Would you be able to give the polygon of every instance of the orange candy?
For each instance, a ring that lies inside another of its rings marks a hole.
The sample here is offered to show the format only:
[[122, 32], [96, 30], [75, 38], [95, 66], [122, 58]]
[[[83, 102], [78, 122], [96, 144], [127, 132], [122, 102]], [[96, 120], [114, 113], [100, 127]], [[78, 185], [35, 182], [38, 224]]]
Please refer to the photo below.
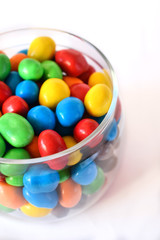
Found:
[[66, 208], [71, 208], [75, 206], [79, 203], [80, 199], [81, 199], [82, 191], [81, 185], [76, 183], [75, 183], [71, 178], [63, 182], [59, 185], [59, 201], [60, 205]]
[[11, 186], [4, 182], [0, 182], [0, 204], [1, 204], [6, 207], [13, 209], [16, 209], [21, 207], [26, 204], [26, 201], [23, 196], [22, 189], [23, 188]]
[[18, 66], [21, 61], [26, 58], [27, 58], [29, 57], [25, 54], [21, 53], [17, 53], [17, 54], [10, 58], [11, 66], [11, 71], [18, 71]]
[[0, 118], [2, 116], [2, 112], [0, 110]]
[[84, 82], [78, 78], [75, 77], [65, 76], [64, 75], [63, 79], [69, 87], [70, 87], [75, 84], [82, 83]]
[[6, 54], [1, 50], [0, 50], [0, 54]]
[[35, 135], [31, 143], [27, 146], [26, 146], [25, 150], [26, 149], [32, 158], [36, 158], [41, 157], [39, 152], [38, 145], [38, 137], [36, 136]]

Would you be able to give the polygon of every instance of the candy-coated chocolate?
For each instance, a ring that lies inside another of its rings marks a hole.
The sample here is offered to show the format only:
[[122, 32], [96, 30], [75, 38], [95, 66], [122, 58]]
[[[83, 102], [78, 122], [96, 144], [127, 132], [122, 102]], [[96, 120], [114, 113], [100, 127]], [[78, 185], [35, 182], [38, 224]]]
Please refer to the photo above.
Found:
[[69, 168], [66, 168], [58, 171], [60, 178], [59, 184], [60, 183], [61, 183], [67, 180], [67, 178], [68, 180], [70, 176], [70, 172]]
[[41, 64], [43, 68], [44, 71], [43, 76], [43, 77], [45, 80], [51, 78], [55, 78], [62, 79], [62, 71], [60, 67], [59, 67], [57, 63], [51, 60], [45, 60], [47, 61], [43, 61]]
[[52, 78], [47, 80], [42, 84], [39, 95], [39, 102], [40, 104], [48, 107], [52, 109], [55, 109], [58, 103], [65, 98], [69, 97], [70, 95], [70, 91], [68, 86], [63, 80], [54, 78]]
[[32, 80], [36, 81], [40, 79], [43, 75], [43, 68], [39, 61], [38, 61], [34, 59], [26, 58], [27, 59], [23, 59], [20, 63], [18, 67], [18, 71], [20, 76], [25, 80]]
[[94, 66], [93, 68], [90, 64], [89, 67], [87, 71], [83, 73], [79, 76], [78, 76], [83, 82], [88, 83], [88, 80], [91, 74], [95, 72]]
[[29, 104], [33, 104], [37, 102], [38, 101], [39, 89], [36, 83], [32, 81], [26, 81], [28, 80], [20, 82], [18, 85], [17, 85], [15, 93], [16, 93], [16, 96], [18, 96], [22, 98]]
[[7, 85], [7, 84], [1, 81], [0, 82], [0, 107], [1, 107], [4, 101], [12, 95], [12, 91], [11, 90]]
[[27, 55], [28, 51], [28, 49], [23, 49], [17, 52], [19, 53], [23, 53], [23, 54]]
[[75, 183], [71, 178], [65, 181], [60, 184], [59, 185], [59, 201], [60, 205], [66, 208], [71, 208], [77, 205], [79, 202], [81, 198], [82, 194], [82, 189], [80, 184]]
[[[0, 166], [1, 172], [6, 176], [15, 176], [24, 174], [28, 168], [29, 165], [27, 164], [11, 164], [1, 163]], [[12, 148], [14, 149], [10, 149], [3, 157], [3, 158], [10, 159], [29, 159], [30, 157], [30, 156], [26, 150], [21, 148]]]
[[117, 123], [119, 123], [119, 122], [121, 115], [121, 111], [122, 111], [120, 99], [118, 96], [117, 103], [115, 112], [115, 116], [114, 117]]
[[3, 114], [10, 113], [16, 113], [24, 117], [26, 117], [29, 110], [29, 107], [25, 100], [18, 96], [11, 96], [3, 103], [2, 108], [2, 110]]
[[86, 95], [90, 88], [87, 84], [83, 83], [82, 84], [80, 83], [81, 84], [76, 84], [71, 86], [70, 90], [71, 92], [71, 96], [75, 97], [79, 99], [83, 102], [84, 102], [85, 95]]
[[97, 84], [103, 84], [107, 85], [111, 90], [112, 88], [112, 84], [111, 79], [107, 71], [103, 72], [95, 72], [91, 74], [88, 81], [88, 85], [91, 87], [92, 87]]
[[58, 172], [49, 168], [47, 164], [38, 164], [30, 167], [26, 173], [24, 174], [23, 181], [24, 185], [29, 192], [34, 193], [52, 192], [53, 191], [57, 188], [60, 178]]
[[87, 119], [83, 119], [80, 121], [78, 123], [75, 127], [74, 130], [74, 137], [77, 142], [80, 142], [81, 141], [90, 135], [99, 125], [96, 121], [92, 119], [86, 118]]
[[117, 123], [115, 119], [114, 118], [111, 124], [108, 132], [106, 137], [106, 141], [112, 141], [117, 137], [118, 131], [117, 127]]
[[40, 157], [40, 155], [38, 145], [38, 136], [34, 136], [32, 142], [24, 148], [28, 151], [29, 155], [30, 153], [31, 158], [36, 158]]
[[95, 179], [97, 175], [97, 167], [95, 163], [89, 159], [87, 159], [77, 164], [71, 168], [71, 176], [72, 180], [81, 185], [87, 185], [92, 183]]
[[6, 150], [6, 144], [2, 136], [0, 134], [0, 156], [1, 158], [4, 154]]
[[94, 194], [95, 193], [99, 191], [104, 184], [105, 182], [105, 176], [103, 171], [98, 165], [97, 167], [97, 175], [94, 181], [90, 184], [82, 187], [82, 190], [83, 194], [88, 195]]
[[16, 176], [9, 176], [5, 178], [6, 183], [8, 183], [10, 185], [18, 187], [22, 187], [23, 185], [23, 175], [20, 175]]
[[52, 110], [45, 106], [43, 106], [39, 105], [41, 106], [36, 106], [30, 109], [27, 115], [27, 120], [29, 121], [33, 128], [37, 136], [38, 135], [44, 130], [49, 129], [54, 129], [55, 127], [56, 121], [54, 112]]
[[4, 182], [0, 182], [0, 204], [8, 208], [15, 209], [19, 208], [26, 204], [26, 201], [23, 196], [22, 189], [18, 187], [11, 186]]
[[87, 111], [90, 115], [96, 117], [100, 117], [107, 113], [111, 104], [112, 98], [112, 93], [110, 89], [109, 89], [107, 85], [103, 84], [97, 84], [91, 88], [87, 93], [84, 100], [84, 104]]
[[1, 54], [0, 52], [0, 81], [4, 81], [9, 74], [11, 70], [11, 64], [9, 59], [5, 54]]
[[30, 217], [43, 217], [49, 214], [52, 210], [52, 209], [43, 208], [39, 208], [32, 205], [28, 203], [26, 204], [22, 207], [20, 209], [24, 214]]
[[[66, 145], [62, 137], [56, 132], [52, 130], [44, 130], [44, 131], [40, 133], [38, 140], [39, 151], [42, 157], [44, 156], [48, 156], [53, 154], [56, 153], [63, 151], [63, 150], [67, 149]], [[51, 168], [57, 170], [63, 169], [66, 165], [68, 160], [67, 158], [59, 159], [50, 160], [46, 162], [50, 167]]]
[[84, 106], [81, 100], [78, 99], [74, 97], [68, 97], [59, 102], [56, 109], [56, 115], [61, 125], [65, 127], [69, 127], [75, 125], [82, 117], [84, 113]]
[[83, 81], [78, 78], [69, 76], [64, 76], [63, 79], [70, 88], [72, 85], [83, 83]]
[[14, 71], [12, 71], [5, 80], [5, 82], [10, 88], [12, 92], [12, 94], [15, 94], [15, 91], [17, 86], [22, 80], [23, 79], [19, 76], [18, 72]]
[[15, 209], [8, 208], [0, 204], [0, 211], [8, 213], [13, 212]]
[[17, 71], [18, 73], [18, 69], [19, 63], [24, 59], [29, 57], [25, 54], [23, 53], [17, 53], [17, 54], [13, 56], [10, 58], [11, 66], [11, 71]]
[[[82, 157], [82, 153], [78, 150], [74, 152], [69, 155], [69, 160], [67, 164], [69, 166], [75, 165], [76, 164], [80, 161]], [[68, 148], [72, 147], [77, 144], [77, 143], [73, 137], [71, 136], [64, 136], [63, 138], [67, 147]]]
[[40, 61], [44, 61], [50, 59], [52, 59], [55, 53], [55, 48], [56, 46], [54, 40], [49, 37], [43, 36], [42, 36], [34, 39], [31, 43], [28, 50], [28, 56], [32, 58], [36, 59]]
[[57, 190], [51, 191], [53, 192], [41, 193], [33, 193], [29, 192], [24, 186], [23, 191], [23, 195], [26, 200], [31, 204], [34, 206], [41, 208], [45, 208], [52, 209], [58, 204], [58, 195], [56, 191]]
[[34, 132], [32, 127], [28, 121], [23, 117], [15, 113], [5, 113], [0, 119], [0, 132], [4, 139], [13, 146], [18, 148], [27, 146], [32, 140], [34, 135]]
[[76, 77], [80, 75], [88, 70], [89, 66], [85, 58], [79, 51], [72, 49], [65, 49], [63, 50], [57, 51], [55, 55], [55, 59], [58, 64], [62, 69], [63, 71], [67, 73], [67, 75], [71, 76]]

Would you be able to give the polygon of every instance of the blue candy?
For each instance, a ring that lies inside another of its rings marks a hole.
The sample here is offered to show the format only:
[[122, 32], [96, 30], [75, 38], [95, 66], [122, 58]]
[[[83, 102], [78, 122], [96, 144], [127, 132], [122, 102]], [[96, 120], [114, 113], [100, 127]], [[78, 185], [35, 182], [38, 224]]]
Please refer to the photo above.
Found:
[[15, 71], [11, 71], [13, 72], [10, 72], [9, 76], [6, 78], [5, 83], [9, 86], [12, 91], [13, 94], [15, 94], [15, 91], [17, 86], [22, 80], [22, 79], [19, 74], [19, 73]]
[[68, 97], [59, 102], [56, 109], [56, 115], [61, 125], [65, 127], [69, 127], [74, 125], [82, 118], [85, 109], [83, 104], [82, 101], [77, 98], [73, 97]]
[[71, 178], [77, 183], [81, 185], [87, 185], [92, 183], [95, 179], [97, 175], [97, 167], [94, 161], [92, 161], [92, 158], [89, 158], [84, 161], [77, 164], [71, 168]]
[[22, 98], [29, 104], [33, 104], [37, 101], [38, 101], [39, 88], [38, 87], [36, 83], [30, 80], [25, 80], [21, 82], [17, 85], [16, 90], [16, 95]]
[[56, 121], [54, 112], [47, 107], [45, 106], [40, 106], [42, 105], [38, 106], [37, 106], [30, 109], [27, 115], [27, 120], [29, 121], [33, 128], [36, 134], [39, 135], [42, 131], [48, 129], [52, 129], [52, 131], [55, 127]]
[[58, 195], [56, 191], [57, 190], [47, 193], [33, 193], [29, 192], [24, 186], [23, 191], [23, 195], [26, 200], [31, 204], [37, 207], [42, 208], [50, 208], [48, 209], [52, 208], [56, 207], [56, 206], [58, 203]]
[[112, 141], [116, 138], [118, 133], [117, 124], [116, 120], [114, 119], [111, 124], [109, 131], [106, 137], [106, 141]]
[[24, 185], [29, 192], [33, 193], [37, 193], [50, 192], [54, 191], [57, 187], [60, 179], [59, 174], [58, 172], [49, 168], [47, 164], [38, 164], [30, 167], [28, 171], [25, 173], [23, 177], [23, 181]]
[[17, 53], [22, 53], [27, 55], [28, 51], [28, 49], [24, 49], [22, 50], [21, 50]]

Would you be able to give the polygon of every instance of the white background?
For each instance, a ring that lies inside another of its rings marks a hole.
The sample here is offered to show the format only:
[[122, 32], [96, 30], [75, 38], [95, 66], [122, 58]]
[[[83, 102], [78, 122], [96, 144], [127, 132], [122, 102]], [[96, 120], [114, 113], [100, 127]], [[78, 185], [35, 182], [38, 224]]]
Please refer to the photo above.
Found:
[[95, 206], [88, 210], [83, 214], [63, 222], [51, 225], [45, 225], [33, 224], [9, 221], [0, 217], [0, 240], [19, 240], [28, 239], [49, 240], [53, 239], [58, 240], [93, 240], [97, 239], [114, 240], [160, 240], [160, 170], [160, 129], [159, 125], [160, 119], [160, 100], [159, 102], [160, 89], [160, 1], [127, 0], [107, 1], [96, 0], [88, 1], [65, 0], [49, 1], [50, 0], [41, 1], [34, 0], [30, 1], [16, 0], [12, 1], [6, 0], [1, 2], [0, 17], [0, 31], [31, 26], [48, 27], [66, 30], [86, 38], [99, 48], [105, 54], [112, 64], [117, 74], [124, 106], [126, 119], [123, 140], [122, 164], [118, 174], [110, 190]]

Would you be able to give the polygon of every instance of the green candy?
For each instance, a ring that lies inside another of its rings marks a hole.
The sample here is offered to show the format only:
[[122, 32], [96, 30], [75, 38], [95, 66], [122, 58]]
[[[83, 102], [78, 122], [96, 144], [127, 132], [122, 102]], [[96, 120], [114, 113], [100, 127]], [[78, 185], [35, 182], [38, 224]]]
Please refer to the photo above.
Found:
[[90, 184], [82, 187], [82, 190], [83, 194], [88, 195], [90, 195], [96, 193], [104, 184], [105, 180], [105, 176], [103, 171], [100, 167], [96, 167], [99, 168], [96, 170], [98, 170], [96, 179]]
[[11, 70], [11, 64], [9, 58], [4, 54], [0, 54], [0, 80], [4, 81], [5, 79], [9, 74]]
[[18, 187], [22, 187], [23, 185], [23, 175], [17, 175], [19, 176], [14, 176], [6, 177], [5, 180], [8, 184], [14, 186]]
[[42, 77], [43, 73], [43, 68], [40, 62], [34, 59], [28, 58], [24, 59], [20, 62], [18, 69], [19, 74], [23, 79], [28, 80], [35, 80], [35, 81], [40, 79]]
[[15, 209], [12, 209], [4, 206], [0, 204], [0, 211], [9, 213], [15, 211]]
[[58, 171], [60, 178], [59, 184], [60, 183], [61, 183], [67, 180], [67, 178], [68, 180], [70, 176], [70, 172], [68, 168], [61, 170]]
[[0, 134], [0, 156], [1, 158], [4, 154], [6, 150], [6, 145], [4, 140]]
[[51, 60], [45, 60], [47, 61], [43, 61], [41, 64], [44, 70], [44, 72], [43, 76], [45, 80], [51, 78], [57, 78], [62, 79], [62, 71], [58, 64], [55, 62]]
[[[29, 166], [28, 164], [9, 164], [1, 163], [0, 168], [1, 173], [6, 176], [12, 176], [23, 175], [25, 173]], [[29, 159], [30, 157], [29, 153], [24, 149], [18, 148], [14, 148], [12, 149], [11, 149], [5, 154], [3, 158], [10, 159], [18, 159], [16, 160], [25, 159]]]
[[34, 131], [30, 123], [23, 117], [15, 113], [5, 113], [0, 119], [0, 132], [4, 139], [13, 146], [16, 147], [24, 147], [28, 145], [32, 140], [34, 136]]

